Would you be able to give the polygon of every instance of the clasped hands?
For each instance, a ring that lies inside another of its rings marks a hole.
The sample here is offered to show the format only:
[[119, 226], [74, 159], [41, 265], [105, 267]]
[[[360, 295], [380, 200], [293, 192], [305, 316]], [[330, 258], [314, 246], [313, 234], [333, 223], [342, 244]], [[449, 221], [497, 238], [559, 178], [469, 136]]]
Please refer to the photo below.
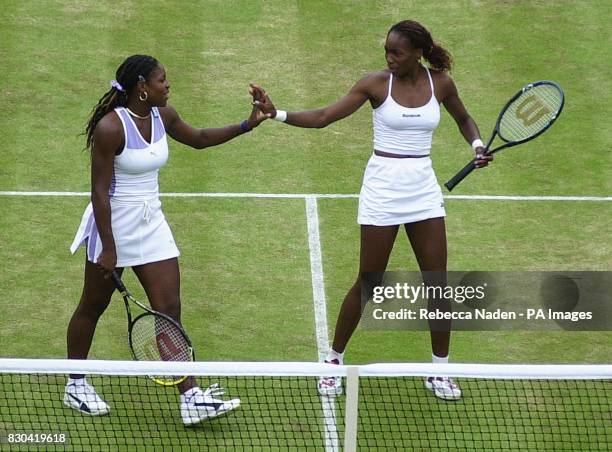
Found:
[[276, 108], [263, 88], [256, 84], [249, 84], [249, 92], [252, 97], [252, 104], [253, 106], [249, 122], [253, 121], [257, 125], [265, 120], [269, 118], [274, 118], [276, 115]]

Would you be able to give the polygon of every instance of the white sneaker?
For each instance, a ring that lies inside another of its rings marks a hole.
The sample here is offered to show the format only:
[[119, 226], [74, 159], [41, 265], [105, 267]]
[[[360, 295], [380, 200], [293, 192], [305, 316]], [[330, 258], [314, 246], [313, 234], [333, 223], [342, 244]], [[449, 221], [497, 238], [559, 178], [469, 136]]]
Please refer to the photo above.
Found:
[[191, 425], [202, 421], [203, 420], [217, 417], [235, 409], [239, 407], [241, 402], [238, 398], [226, 401], [215, 398], [224, 394], [224, 390], [217, 385], [219, 384], [214, 384], [204, 391], [198, 387], [192, 388], [180, 396], [181, 402], [181, 416], [185, 425]]
[[93, 387], [87, 383], [86, 378], [75, 380], [70, 381], [66, 384], [63, 403], [67, 406], [87, 415], [96, 416], [104, 415], [109, 413], [110, 409], [107, 403], [98, 395]]
[[461, 390], [455, 381], [449, 377], [428, 377], [425, 381], [425, 387], [435, 393], [435, 396], [444, 400], [456, 400], [460, 399], [462, 394]]
[[[323, 377], [319, 378], [318, 383], [318, 391], [320, 395], [327, 396], [336, 396], [342, 394], [342, 378], [340, 377], [330, 376], [332, 377]], [[333, 359], [331, 360], [325, 360], [325, 363], [339, 365], [339, 359]]]

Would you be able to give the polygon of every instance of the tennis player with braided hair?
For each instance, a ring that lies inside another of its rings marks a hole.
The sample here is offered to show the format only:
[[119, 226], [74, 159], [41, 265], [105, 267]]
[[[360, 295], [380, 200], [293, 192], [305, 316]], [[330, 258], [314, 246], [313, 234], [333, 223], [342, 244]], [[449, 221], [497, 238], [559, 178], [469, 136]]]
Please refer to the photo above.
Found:
[[[250, 117], [238, 124], [217, 128], [194, 128], [183, 121], [175, 109], [167, 104], [170, 87], [164, 67], [152, 56], [134, 55], [127, 58], [119, 67], [109, 89], [94, 108], [86, 128], [87, 146], [91, 151], [91, 203], [87, 206], [71, 249], [73, 253], [82, 245], [86, 248], [83, 294], [69, 324], [67, 334], [67, 354], [69, 359], [87, 359], [98, 319], [108, 306], [115, 286], [109, 276], [115, 268], [120, 275], [124, 267], [131, 267], [144, 288], [153, 309], [168, 315], [180, 323], [181, 306], [180, 301], [179, 252], [161, 208], [158, 189], [158, 171], [168, 160], [167, 134], [178, 142], [199, 149], [221, 144], [248, 132], [266, 119], [266, 115], [253, 106]], [[223, 392], [214, 385], [205, 391], [199, 388], [193, 378], [189, 378], [178, 386], [181, 400], [180, 409], [184, 424], [191, 424], [231, 411], [240, 405], [240, 399], [225, 401], [215, 398]], [[86, 381], [83, 375], [71, 375], [65, 389], [64, 403], [87, 415], [102, 415], [109, 412], [109, 406]]]
[[[253, 84], [251, 89], [256, 105], [275, 119], [297, 127], [321, 128], [353, 114], [368, 100], [373, 109], [374, 151], [367, 165], [359, 199], [358, 220], [361, 230], [359, 275], [344, 299], [337, 321], [333, 345], [325, 362], [342, 364], [346, 346], [360, 319], [362, 311], [361, 294], [362, 282], [367, 282], [369, 289], [373, 289], [372, 282], [364, 279], [364, 273], [385, 271], [400, 225], [404, 226], [421, 271], [445, 274], [447, 267], [447, 245], [443, 196], [432, 167], [430, 156], [432, 135], [440, 120], [440, 103], [444, 106], [456, 122], [460, 132], [476, 153], [476, 166], [485, 167], [492, 158], [483, 154], [484, 149], [477, 126], [468, 113], [448, 72], [451, 68], [451, 55], [433, 40], [431, 34], [418, 22], [407, 20], [393, 25], [387, 35], [385, 46], [387, 69], [372, 73], [359, 80], [343, 98], [324, 108], [299, 112], [288, 112], [276, 109], [261, 87]], [[450, 321], [430, 330], [434, 363], [448, 363], [450, 338]], [[461, 398], [460, 388], [450, 377], [428, 377], [424, 385], [441, 399], [454, 400]], [[341, 378], [333, 377], [319, 379], [318, 388], [322, 395], [336, 395], [342, 392]], [[437, 281], [424, 281], [430, 284], [446, 284], [438, 276]], [[430, 310], [435, 304], [437, 300], [430, 300]]]

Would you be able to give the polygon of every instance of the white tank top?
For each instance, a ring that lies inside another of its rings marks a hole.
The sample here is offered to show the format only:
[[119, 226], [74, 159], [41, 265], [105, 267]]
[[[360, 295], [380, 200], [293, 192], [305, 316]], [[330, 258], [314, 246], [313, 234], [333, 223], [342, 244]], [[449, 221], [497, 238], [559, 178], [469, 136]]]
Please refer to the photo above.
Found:
[[119, 107], [114, 109], [121, 120], [125, 136], [125, 145], [122, 152], [115, 156], [114, 167], [114, 172], [109, 191], [110, 198], [120, 201], [136, 202], [155, 199], [159, 196], [158, 177], [158, 170], [168, 161], [168, 148], [165, 129], [157, 107], [151, 108], [151, 143], [147, 142], [140, 133], [129, 113], [123, 107]]
[[390, 74], [388, 86], [388, 94], [382, 105], [373, 110], [373, 137], [374, 149], [395, 154], [420, 156], [430, 154], [433, 132], [440, 122], [440, 108], [434, 93], [434, 85], [429, 70], [425, 68], [430, 82], [431, 96], [428, 102], [421, 107], [411, 108], [405, 107], [397, 103], [391, 95], [393, 78], [393, 74]]

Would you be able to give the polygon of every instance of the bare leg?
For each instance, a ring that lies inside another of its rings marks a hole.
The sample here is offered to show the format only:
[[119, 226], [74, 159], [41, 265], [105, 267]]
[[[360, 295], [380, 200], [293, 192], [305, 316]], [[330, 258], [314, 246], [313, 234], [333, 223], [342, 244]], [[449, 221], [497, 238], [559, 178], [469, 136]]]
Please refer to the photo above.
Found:
[[[134, 267], [133, 269], [144, 288], [152, 308], [167, 315], [180, 323], [181, 313], [180, 288], [180, 273], [177, 258], [165, 260]], [[180, 412], [185, 425], [189, 425], [227, 413], [237, 408], [241, 404], [239, 399], [224, 401], [215, 397], [223, 394], [223, 390], [209, 392], [203, 391], [188, 391], [198, 386], [197, 380], [192, 376], [188, 376], [186, 380], [179, 384], [177, 388], [181, 395]]]
[[181, 308], [180, 299], [180, 272], [177, 258], [172, 258], [162, 261], [154, 262], [133, 267], [133, 270], [145, 290], [148, 299], [153, 309], [169, 316], [180, 323]]
[[[175, 320], [180, 324], [181, 311], [180, 292], [180, 272], [177, 258], [172, 258], [164, 261], [155, 262], [133, 267], [133, 269], [144, 289], [146, 293], [152, 308], [157, 311], [166, 314]], [[195, 378], [189, 376], [186, 380], [178, 385], [179, 392], [183, 393], [188, 390], [197, 385]]]
[[[111, 280], [104, 277], [96, 265], [86, 260], [84, 274], [84, 285], [80, 301], [69, 323], [67, 333], [67, 359], [86, 359], [90, 350], [96, 326], [100, 317], [106, 309], [111, 300], [111, 296], [115, 288]], [[84, 375], [71, 375], [72, 378], [82, 378]], [[116, 269], [121, 274], [122, 269]]]
[[[440, 272], [435, 281], [425, 281], [425, 283], [435, 285], [446, 284], [446, 279], [444, 273], [447, 269], [447, 245], [444, 218], [435, 218], [404, 225], [420, 268], [422, 272]], [[449, 354], [450, 334], [450, 320], [437, 324], [437, 331], [431, 331], [432, 352], [439, 357], [445, 357]], [[450, 308], [449, 302], [430, 300], [429, 309], [436, 309], [446, 310]]]
[[346, 295], [340, 310], [336, 325], [333, 345], [333, 349], [339, 353], [343, 353], [349, 340], [358, 324], [362, 313], [361, 295], [362, 273], [369, 272], [385, 272], [388, 262], [399, 227], [395, 226], [379, 226], [361, 225], [360, 263], [359, 272], [357, 279]]

